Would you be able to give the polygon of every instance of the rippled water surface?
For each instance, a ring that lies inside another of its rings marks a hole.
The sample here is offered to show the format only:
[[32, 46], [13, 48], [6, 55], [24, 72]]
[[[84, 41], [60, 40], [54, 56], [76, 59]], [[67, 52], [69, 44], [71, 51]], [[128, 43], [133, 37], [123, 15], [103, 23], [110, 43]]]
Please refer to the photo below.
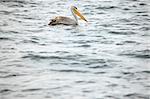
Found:
[[[150, 99], [150, 0], [78, 0], [74, 1], [64, 0], [0, 0], [0, 99]], [[75, 27], [71, 26], [55, 26], [51, 27], [47, 25], [50, 19], [58, 15], [71, 16], [69, 8], [70, 4], [75, 4], [78, 8], [86, 17], [88, 21], [88, 24], [82, 21], [79, 22], [80, 25]]]

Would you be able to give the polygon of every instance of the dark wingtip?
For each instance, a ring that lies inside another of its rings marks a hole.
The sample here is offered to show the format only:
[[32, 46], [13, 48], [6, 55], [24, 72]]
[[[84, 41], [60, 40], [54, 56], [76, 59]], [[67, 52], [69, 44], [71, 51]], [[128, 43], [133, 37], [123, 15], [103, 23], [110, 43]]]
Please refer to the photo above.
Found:
[[51, 23], [50, 21], [48, 25], [52, 25], [52, 21]]
[[47, 25], [52, 26], [57, 25], [55, 24], [52, 22], [51, 22]]
[[56, 20], [54, 19], [53, 19], [48, 23], [50, 24], [47, 24], [52, 26], [56, 24]]

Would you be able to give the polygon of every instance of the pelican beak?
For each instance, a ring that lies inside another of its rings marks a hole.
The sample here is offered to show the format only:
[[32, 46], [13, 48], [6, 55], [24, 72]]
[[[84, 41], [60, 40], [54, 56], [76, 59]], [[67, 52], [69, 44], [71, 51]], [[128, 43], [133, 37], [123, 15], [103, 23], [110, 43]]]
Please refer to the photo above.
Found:
[[74, 9], [74, 13], [77, 15], [83, 20], [87, 22], [88, 22], [85, 18], [80, 12], [78, 9]]

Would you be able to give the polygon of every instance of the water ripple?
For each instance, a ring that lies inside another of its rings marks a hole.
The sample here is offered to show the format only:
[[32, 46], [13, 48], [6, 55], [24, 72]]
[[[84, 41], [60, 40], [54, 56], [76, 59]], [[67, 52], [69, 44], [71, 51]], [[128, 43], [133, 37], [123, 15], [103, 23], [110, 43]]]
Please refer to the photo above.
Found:
[[72, 73], [89, 73], [89, 71], [79, 70], [69, 69], [71, 70], [57, 70], [51, 69], [51, 71], [61, 72]]
[[143, 50], [139, 51], [136, 51], [132, 52], [134, 51], [122, 52], [123, 53], [119, 55], [124, 55], [131, 56], [139, 58], [150, 58], [150, 50]]

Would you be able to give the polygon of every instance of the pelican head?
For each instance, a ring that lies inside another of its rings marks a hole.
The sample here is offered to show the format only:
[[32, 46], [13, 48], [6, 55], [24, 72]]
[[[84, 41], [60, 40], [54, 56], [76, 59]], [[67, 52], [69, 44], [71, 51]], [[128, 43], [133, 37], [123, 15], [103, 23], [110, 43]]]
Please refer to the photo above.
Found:
[[72, 6], [71, 7], [71, 11], [76, 20], [77, 23], [77, 19], [76, 14], [78, 16], [83, 20], [87, 22], [88, 22], [85, 18], [80, 12], [77, 8], [78, 7]]

